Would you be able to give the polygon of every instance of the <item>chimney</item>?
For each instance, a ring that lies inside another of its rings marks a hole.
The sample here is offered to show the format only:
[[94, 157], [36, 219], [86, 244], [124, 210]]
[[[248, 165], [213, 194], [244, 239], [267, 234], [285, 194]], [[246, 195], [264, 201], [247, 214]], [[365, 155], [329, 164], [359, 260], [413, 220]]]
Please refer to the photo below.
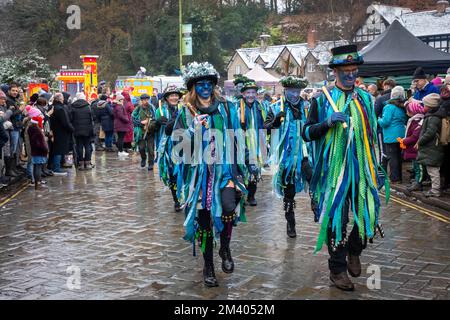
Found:
[[315, 27], [311, 27], [308, 32], [307, 39], [307, 43], [308, 49], [314, 49], [316, 46], [318, 41], [317, 36], [317, 29], [316, 31]]
[[438, 16], [442, 16], [446, 14], [447, 7], [449, 6], [449, 2], [446, 0], [441, 0], [437, 1], [437, 14]]
[[262, 53], [266, 52], [268, 45], [269, 40], [271, 37], [271, 36], [266, 34], [262, 34], [260, 37], [261, 43], [261, 53]]

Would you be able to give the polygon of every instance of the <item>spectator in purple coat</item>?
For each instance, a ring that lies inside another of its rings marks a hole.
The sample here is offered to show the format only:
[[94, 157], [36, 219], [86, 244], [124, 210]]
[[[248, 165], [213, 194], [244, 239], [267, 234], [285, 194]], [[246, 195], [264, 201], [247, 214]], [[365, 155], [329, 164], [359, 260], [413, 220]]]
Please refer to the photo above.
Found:
[[130, 155], [128, 153], [124, 152], [123, 148], [125, 135], [129, 132], [129, 129], [131, 125], [131, 121], [129, 117], [126, 109], [124, 105], [124, 96], [120, 93], [116, 95], [116, 102], [114, 105], [113, 113], [114, 115], [114, 129], [117, 134], [117, 145], [119, 152], [119, 157], [126, 157]]

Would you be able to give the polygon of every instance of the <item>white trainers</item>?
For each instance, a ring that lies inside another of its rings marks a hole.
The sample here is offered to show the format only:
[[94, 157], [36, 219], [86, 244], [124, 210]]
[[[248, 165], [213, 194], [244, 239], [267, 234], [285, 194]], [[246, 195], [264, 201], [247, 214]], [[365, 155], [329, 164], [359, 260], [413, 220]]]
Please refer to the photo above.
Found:
[[129, 153], [123, 152], [119, 152], [118, 155], [120, 157], [128, 157], [129, 155]]

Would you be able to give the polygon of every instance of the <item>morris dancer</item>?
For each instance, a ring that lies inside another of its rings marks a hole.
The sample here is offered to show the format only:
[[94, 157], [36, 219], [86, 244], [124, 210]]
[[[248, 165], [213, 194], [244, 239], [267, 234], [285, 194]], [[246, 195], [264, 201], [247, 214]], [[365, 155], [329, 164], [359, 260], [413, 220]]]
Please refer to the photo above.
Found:
[[[328, 245], [330, 278], [337, 288], [347, 291], [354, 291], [354, 286], [347, 274], [347, 269], [352, 277], [359, 277], [361, 273], [360, 256], [367, 243], [367, 239], [374, 239], [377, 228], [384, 237], [381, 227], [378, 224], [380, 204], [378, 189], [384, 183], [378, 174], [378, 166], [376, 154], [377, 119], [374, 110], [373, 101], [369, 93], [354, 86], [358, 75], [358, 65], [363, 64], [363, 59], [357, 51], [357, 46], [350, 45], [332, 49], [333, 57], [329, 65], [336, 75], [336, 85], [330, 93], [324, 87], [324, 93], [316, 99], [312, 99], [309, 117], [303, 131], [303, 136], [306, 141], [315, 141], [317, 153], [313, 176], [310, 187], [318, 206], [318, 212], [321, 225], [316, 251], [320, 251], [324, 242]], [[349, 221], [349, 208], [354, 214], [353, 228], [348, 238], [346, 228]]]
[[276, 135], [272, 131], [271, 146], [271, 163], [276, 164], [277, 168], [273, 181], [273, 186], [276, 193], [279, 197], [284, 197], [284, 209], [287, 222], [287, 235], [291, 238], [296, 238], [295, 201], [295, 194], [304, 190], [305, 183], [311, 177], [311, 172], [306, 145], [303, 141], [301, 134], [302, 127], [306, 119], [304, 116], [304, 107], [305, 101], [300, 97], [301, 89], [307, 87], [307, 80], [290, 76], [280, 80], [284, 88], [284, 93], [280, 100], [272, 105], [267, 117], [265, 124], [265, 128], [269, 130], [279, 129]]
[[[244, 179], [247, 173], [244, 159], [237, 160], [229, 159], [228, 155], [238, 155], [236, 137], [229, 138], [226, 133], [230, 129], [234, 131], [240, 128], [236, 109], [233, 104], [220, 97], [216, 88], [220, 76], [211, 64], [194, 62], [188, 65], [183, 74], [189, 92], [185, 97], [185, 107], [181, 109], [175, 122], [167, 125], [166, 133], [171, 133], [174, 141], [174, 148], [178, 148], [176, 135], [182, 134], [184, 143], [182, 161], [176, 164], [175, 172], [177, 176], [178, 194], [183, 201], [187, 218], [184, 224], [186, 231], [185, 240], [193, 242], [195, 256], [195, 239], [199, 242], [205, 262], [203, 272], [204, 282], [207, 287], [217, 287], [218, 283], [215, 274], [213, 260], [213, 245], [215, 236], [220, 236], [220, 247], [219, 254], [222, 259], [222, 270], [226, 273], [232, 273], [234, 269], [234, 263], [231, 256], [230, 245], [233, 226], [239, 221], [245, 221], [243, 200], [240, 193], [246, 193]], [[195, 159], [189, 159], [187, 153], [193, 154]]]

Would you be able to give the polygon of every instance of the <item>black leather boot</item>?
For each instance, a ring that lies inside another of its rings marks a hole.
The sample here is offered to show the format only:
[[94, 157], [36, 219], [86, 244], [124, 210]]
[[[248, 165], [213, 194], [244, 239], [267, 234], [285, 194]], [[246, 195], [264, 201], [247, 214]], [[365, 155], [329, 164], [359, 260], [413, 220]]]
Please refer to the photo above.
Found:
[[250, 206], [257, 206], [257, 202], [255, 198], [255, 195], [257, 190], [257, 186], [256, 182], [250, 182], [248, 188], [248, 196], [247, 201]]
[[287, 233], [288, 237], [292, 238], [296, 238], [297, 237], [296, 230], [295, 212], [294, 211], [295, 206], [295, 202], [296, 201], [292, 200], [285, 199], [285, 204], [284, 202], [285, 208], [285, 215], [287, 222]]
[[230, 239], [228, 239], [227, 230], [224, 230], [221, 234], [220, 241], [221, 239], [221, 247], [219, 251], [219, 255], [222, 259], [222, 269], [224, 273], [230, 274], [234, 272], [234, 263], [231, 255], [230, 244]]
[[179, 202], [177, 195], [176, 187], [172, 185], [170, 188], [174, 203], [174, 208], [177, 213], [182, 211], [181, 204]]
[[205, 262], [204, 268], [203, 271], [204, 284], [208, 287], [217, 287], [219, 286], [218, 283], [215, 273], [214, 268], [214, 264], [211, 262]]

